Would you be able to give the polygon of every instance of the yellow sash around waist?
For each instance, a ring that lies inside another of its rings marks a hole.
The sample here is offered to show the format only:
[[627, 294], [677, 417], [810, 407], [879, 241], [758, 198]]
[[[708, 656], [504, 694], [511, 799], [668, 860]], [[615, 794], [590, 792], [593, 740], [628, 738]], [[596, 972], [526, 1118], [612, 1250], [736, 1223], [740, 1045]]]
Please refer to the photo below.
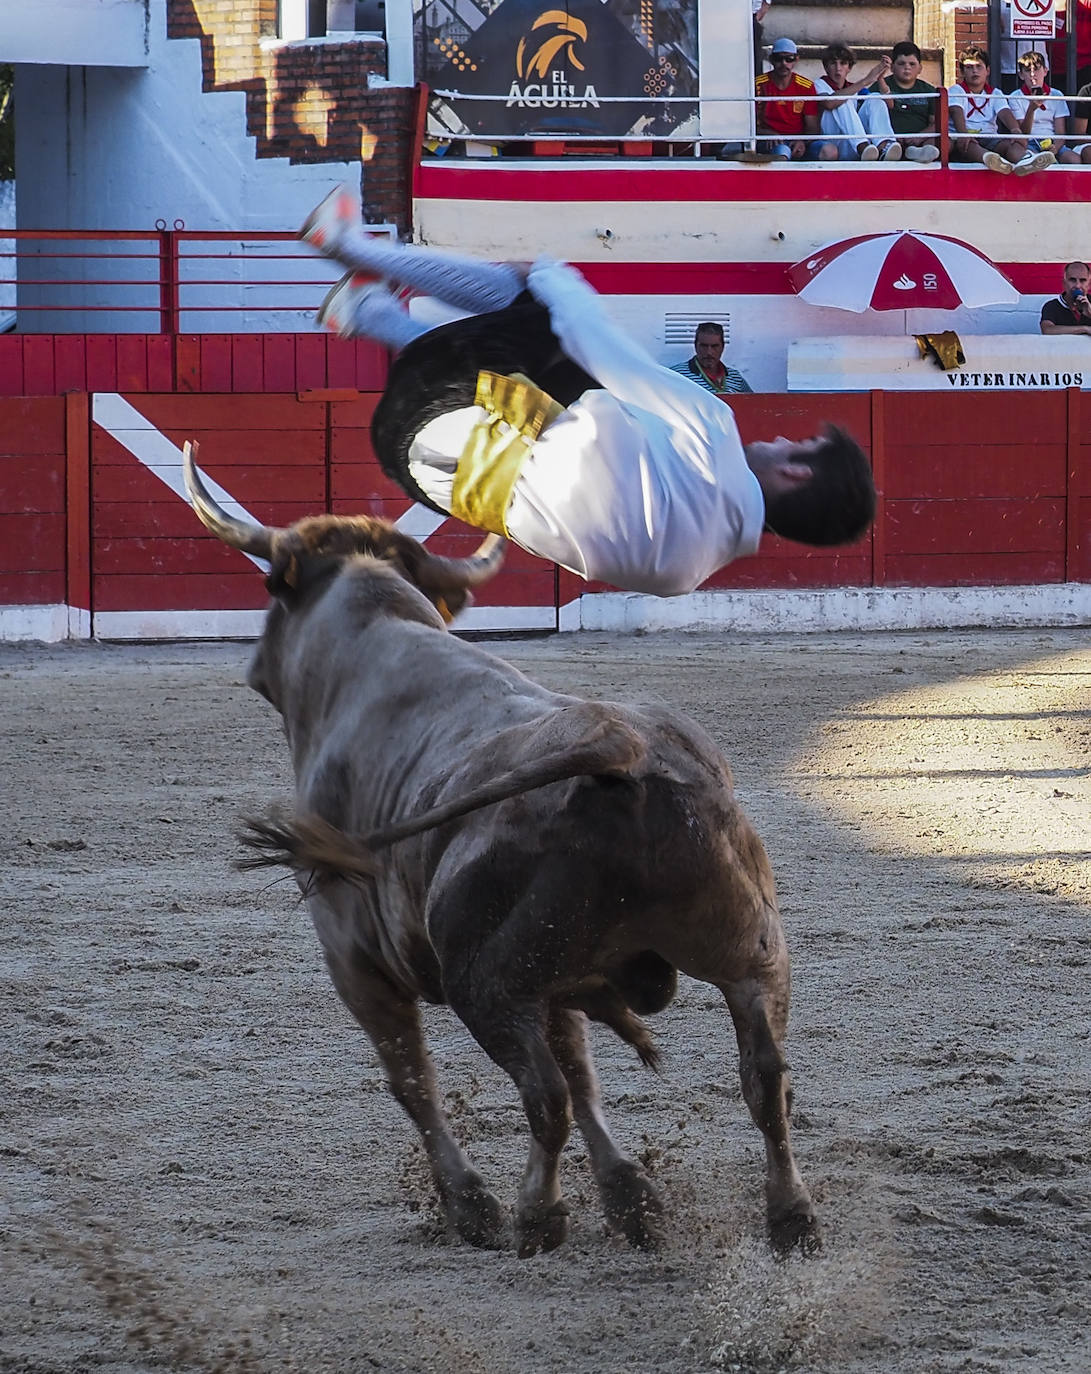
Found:
[[542, 432], [565, 408], [520, 373], [508, 376], [482, 371], [478, 377], [475, 403], [487, 412], [474, 426], [458, 460], [452, 488], [451, 514], [476, 528], [507, 536], [505, 517], [513, 489], [530, 448]]

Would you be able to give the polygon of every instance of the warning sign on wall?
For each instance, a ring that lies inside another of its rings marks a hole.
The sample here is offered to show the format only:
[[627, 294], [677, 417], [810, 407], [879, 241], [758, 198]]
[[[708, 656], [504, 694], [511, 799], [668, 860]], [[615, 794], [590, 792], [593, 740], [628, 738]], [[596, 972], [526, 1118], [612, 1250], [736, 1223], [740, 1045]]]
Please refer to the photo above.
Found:
[[1009, 18], [1009, 36], [1013, 38], [1031, 39], [1044, 38], [1052, 39], [1055, 35], [1056, 23], [1056, 0], [1012, 0], [1008, 8]]

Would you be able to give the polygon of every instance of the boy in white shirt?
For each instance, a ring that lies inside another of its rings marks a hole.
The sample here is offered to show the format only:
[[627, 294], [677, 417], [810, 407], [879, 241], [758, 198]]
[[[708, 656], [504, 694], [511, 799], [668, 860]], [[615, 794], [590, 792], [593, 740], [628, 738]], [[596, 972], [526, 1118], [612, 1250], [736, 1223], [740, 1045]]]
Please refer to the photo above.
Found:
[[1030, 152], [1006, 97], [989, 83], [989, 58], [986, 49], [972, 46], [961, 53], [958, 60], [961, 80], [948, 89], [949, 122], [952, 139], [952, 160], [981, 163], [994, 172], [1007, 174], [1013, 171], [1022, 176], [1045, 169], [1056, 161], [1051, 152]]
[[1021, 85], [1006, 98], [1022, 133], [1029, 135], [1028, 146], [1032, 153], [1048, 151], [1061, 163], [1079, 164], [1080, 155], [1064, 145], [1070, 109], [1061, 92], [1050, 86], [1048, 62], [1044, 53], [1033, 49], [1017, 58]]
[[815, 83], [816, 93], [828, 98], [819, 103], [821, 133], [845, 135], [821, 146], [819, 155], [822, 160], [848, 159], [896, 161], [902, 157], [902, 149], [893, 132], [886, 102], [878, 97], [855, 99], [871, 83], [884, 79], [891, 72], [891, 59], [885, 56], [857, 81], [850, 80], [856, 57], [848, 46], [838, 43], [829, 45], [821, 56], [825, 76]]
[[[869, 463], [852, 437], [831, 425], [819, 436], [742, 444], [731, 409], [722, 400], [658, 364], [607, 318], [600, 298], [571, 266], [544, 260], [527, 266], [488, 263], [424, 248], [379, 243], [364, 234], [355, 197], [344, 188], [328, 197], [308, 218], [299, 237], [351, 270], [326, 298], [318, 320], [342, 336], [366, 335], [399, 350], [372, 422], [371, 439], [384, 473], [429, 507], [505, 537], [587, 579], [661, 596], [688, 594], [733, 558], [756, 552], [763, 528], [796, 541], [821, 545], [855, 542], [874, 518], [875, 494]], [[415, 321], [391, 292], [362, 273], [400, 283], [475, 313], [430, 330]]]

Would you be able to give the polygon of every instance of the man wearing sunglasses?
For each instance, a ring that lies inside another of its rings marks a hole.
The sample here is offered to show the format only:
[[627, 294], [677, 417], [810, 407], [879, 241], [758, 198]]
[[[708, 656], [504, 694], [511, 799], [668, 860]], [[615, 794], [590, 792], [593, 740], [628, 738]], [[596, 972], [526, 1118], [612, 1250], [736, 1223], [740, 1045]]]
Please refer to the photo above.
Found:
[[[805, 139], [802, 135], [819, 135], [819, 104], [804, 98], [816, 94], [815, 84], [807, 78], [798, 75], [794, 69], [799, 55], [795, 41], [782, 36], [774, 42], [771, 52], [772, 71], [758, 76], [755, 84], [758, 149], [780, 160], [801, 160], [819, 157], [819, 148]], [[762, 138], [762, 134], [775, 136]]]

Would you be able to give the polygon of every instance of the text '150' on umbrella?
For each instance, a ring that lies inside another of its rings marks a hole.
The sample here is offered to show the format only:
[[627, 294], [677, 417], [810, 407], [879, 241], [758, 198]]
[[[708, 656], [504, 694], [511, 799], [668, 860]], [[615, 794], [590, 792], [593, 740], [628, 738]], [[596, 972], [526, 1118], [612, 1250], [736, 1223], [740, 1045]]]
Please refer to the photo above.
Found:
[[977, 307], [994, 304], [1015, 304], [1021, 297], [1009, 279], [983, 252], [960, 240], [935, 234], [901, 230], [842, 239], [822, 247], [789, 268], [789, 281], [799, 297], [809, 303], [857, 312], [924, 308], [950, 310], [960, 306]]

